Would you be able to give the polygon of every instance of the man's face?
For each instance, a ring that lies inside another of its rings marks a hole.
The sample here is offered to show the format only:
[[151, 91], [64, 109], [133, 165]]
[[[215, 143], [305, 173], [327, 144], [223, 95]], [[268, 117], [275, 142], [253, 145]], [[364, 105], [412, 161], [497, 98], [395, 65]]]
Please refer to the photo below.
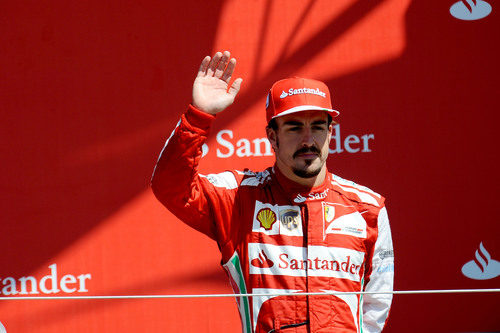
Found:
[[326, 167], [325, 163], [329, 153], [329, 143], [331, 138], [332, 126], [328, 124], [328, 117], [325, 111], [305, 111], [279, 117], [275, 118], [277, 125], [277, 130], [267, 129], [268, 137], [275, 151], [277, 165], [284, 174], [292, 179], [298, 177], [303, 179], [311, 178], [317, 176], [322, 170], [326, 171]]

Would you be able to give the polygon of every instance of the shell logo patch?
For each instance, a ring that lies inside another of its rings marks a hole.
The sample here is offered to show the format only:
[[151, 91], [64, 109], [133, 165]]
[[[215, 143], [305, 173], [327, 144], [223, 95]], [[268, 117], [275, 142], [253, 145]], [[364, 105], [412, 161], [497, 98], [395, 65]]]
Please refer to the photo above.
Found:
[[303, 236], [301, 211], [299, 206], [284, 205], [280, 205], [260, 202], [256, 199], [252, 224], [252, 231], [269, 235]]
[[271, 230], [274, 223], [277, 219], [276, 218], [276, 214], [269, 208], [262, 208], [257, 214], [257, 219], [265, 230]]

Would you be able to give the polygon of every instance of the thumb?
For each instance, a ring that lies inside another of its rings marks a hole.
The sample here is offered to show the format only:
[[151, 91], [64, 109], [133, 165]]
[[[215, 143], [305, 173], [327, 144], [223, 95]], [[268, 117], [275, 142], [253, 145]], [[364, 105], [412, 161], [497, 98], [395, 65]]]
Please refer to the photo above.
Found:
[[241, 84], [243, 80], [242, 78], [238, 78], [234, 80], [234, 81], [230, 87], [228, 92], [235, 98], [239, 91], [240, 90]]

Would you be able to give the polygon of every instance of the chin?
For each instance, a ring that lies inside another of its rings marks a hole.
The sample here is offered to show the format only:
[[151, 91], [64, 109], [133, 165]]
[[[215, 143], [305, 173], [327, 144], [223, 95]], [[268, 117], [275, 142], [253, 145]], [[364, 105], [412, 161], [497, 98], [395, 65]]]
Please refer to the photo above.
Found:
[[302, 178], [312, 178], [317, 176], [321, 171], [321, 167], [316, 169], [312, 169], [308, 168], [304, 169], [293, 168], [292, 170], [295, 175]]

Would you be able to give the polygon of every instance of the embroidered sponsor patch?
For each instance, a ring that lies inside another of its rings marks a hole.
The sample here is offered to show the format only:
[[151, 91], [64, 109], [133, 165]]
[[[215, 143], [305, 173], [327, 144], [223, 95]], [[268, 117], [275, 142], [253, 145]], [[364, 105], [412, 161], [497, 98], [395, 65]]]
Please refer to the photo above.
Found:
[[324, 240], [327, 234], [339, 234], [348, 235], [361, 238], [367, 238], [367, 229], [366, 222], [360, 213], [352, 206], [346, 206], [334, 203], [322, 202], [323, 210]]
[[289, 231], [293, 231], [299, 227], [300, 217], [300, 212], [294, 209], [282, 209], [284, 210], [280, 210], [280, 221], [283, 227], [289, 230]]
[[296, 197], [293, 201], [296, 203], [301, 203], [306, 201], [321, 200], [325, 199], [327, 197], [329, 190], [329, 188], [326, 188], [324, 191], [320, 192], [315, 192], [307, 194], [307, 196], [306, 197], [299, 193], [298, 193]]
[[324, 98], [326, 98], [326, 93], [322, 91], [317, 88], [316, 89], [304, 87], [302, 88], [290, 88], [286, 93], [283, 89], [280, 98], [282, 99], [290, 96], [302, 94], [311, 94], [320, 96]]
[[307, 276], [328, 277], [343, 278], [355, 281], [360, 281], [360, 271], [364, 258], [364, 253], [350, 249], [336, 247], [314, 246], [303, 247], [287, 246], [280, 246], [268, 244], [256, 243], [248, 243], [249, 267], [250, 274], [297, 276], [303, 277]]
[[331, 223], [335, 217], [335, 207], [332, 205], [325, 204], [324, 206], [323, 204], [324, 210], [324, 218], [326, 222], [327, 223]]
[[264, 233], [268, 235], [278, 235], [301, 236], [303, 235], [300, 207], [296, 206], [290, 206], [286, 205], [282, 206], [263, 203], [257, 200], [255, 203], [252, 231]]
[[394, 271], [394, 264], [392, 263], [388, 263], [390, 264], [383, 265], [377, 268], [377, 272], [380, 273], [393, 273]]
[[394, 251], [392, 250], [382, 250], [384, 251], [380, 251], [379, 254], [380, 259], [384, 260], [386, 258], [390, 257], [394, 257]]
[[264, 250], [263, 250], [259, 253], [258, 257], [255, 258], [250, 261], [251, 266], [261, 268], [270, 268], [274, 266], [274, 262], [268, 258]]
[[256, 219], [260, 222], [261, 227], [265, 229], [266, 230], [271, 230], [274, 223], [277, 220], [274, 211], [269, 208], [263, 208], [258, 211]]

